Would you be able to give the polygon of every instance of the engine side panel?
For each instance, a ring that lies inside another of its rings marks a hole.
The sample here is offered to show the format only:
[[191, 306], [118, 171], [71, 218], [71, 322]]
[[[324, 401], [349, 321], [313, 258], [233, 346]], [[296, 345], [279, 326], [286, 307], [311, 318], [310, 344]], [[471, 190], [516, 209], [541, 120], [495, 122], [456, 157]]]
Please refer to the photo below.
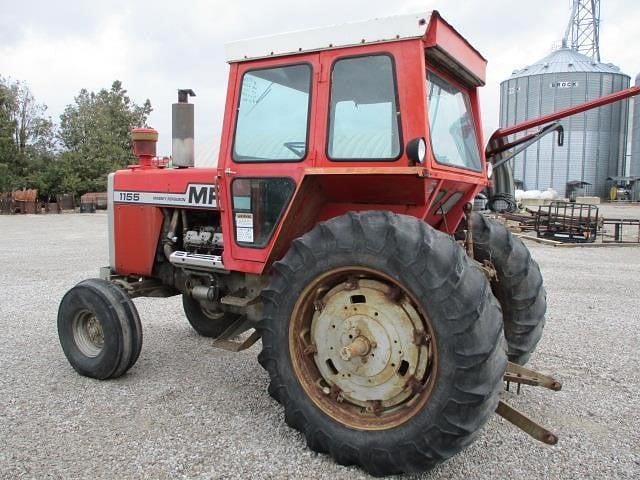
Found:
[[116, 204], [114, 208], [115, 263], [116, 272], [120, 274], [133, 274], [151, 276], [155, 256], [163, 220], [163, 215], [160, 208], [152, 206], [144, 206], [121, 204]]
[[113, 189], [110, 185], [109, 207], [113, 209], [108, 213], [112, 216], [113, 233], [110, 239], [111, 267], [119, 274], [151, 276], [164, 218], [162, 208], [184, 208], [200, 210], [215, 210], [219, 209], [216, 169], [210, 168], [167, 169], [153, 168], [134, 168], [116, 172], [113, 178]]
[[218, 190], [216, 174], [216, 169], [208, 168], [163, 169], [158, 168], [132, 168], [116, 172], [114, 182], [113, 203], [142, 204], [161, 206], [218, 209]]

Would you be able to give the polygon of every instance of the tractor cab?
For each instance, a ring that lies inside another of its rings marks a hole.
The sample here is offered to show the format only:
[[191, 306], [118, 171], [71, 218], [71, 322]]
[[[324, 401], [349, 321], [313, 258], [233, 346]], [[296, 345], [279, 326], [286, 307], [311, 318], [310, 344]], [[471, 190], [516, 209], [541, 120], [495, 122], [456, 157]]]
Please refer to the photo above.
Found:
[[488, 184], [483, 150], [477, 88], [484, 85], [486, 60], [435, 11], [426, 15], [406, 15], [234, 42], [226, 46], [227, 59], [230, 64], [229, 84], [218, 168], [221, 195], [231, 212], [224, 217], [223, 229], [230, 239], [225, 250], [225, 262], [241, 262], [258, 274], [287, 248], [290, 241], [319, 221], [353, 210], [383, 209], [417, 216], [445, 231], [454, 231], [463, 215], [462, 206]]

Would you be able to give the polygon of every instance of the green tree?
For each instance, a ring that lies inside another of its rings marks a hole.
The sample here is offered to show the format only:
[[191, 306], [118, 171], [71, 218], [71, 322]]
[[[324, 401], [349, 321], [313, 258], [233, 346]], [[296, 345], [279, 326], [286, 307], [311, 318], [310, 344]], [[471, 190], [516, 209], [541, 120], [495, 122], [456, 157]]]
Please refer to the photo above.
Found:
[[8, 165], [4, 163], [0, 163], [0, 193], [10, 191], [12, 187], [14, 181], [10, 171]]
[[82, 89], [73, 104], [67, 106], [62, 115], [57, 137], [64, 151], [57, 160], [54, 170], [49, 177], [53, 178], [65, 171], [73, 177], [65, 181], [66, 191], [80, 194], [90, 191], [104, 191], [106, 187], [106, 176], [110, 172], [123, 167], [136, 161], [131, 152], [130, 128], [145, 126], [148, 116], [152, 110], [149, 99], [139, 106], [130, 99], [120, 81], [114, 81], [109, 90], [103, 89], [96, 93]]
[[14, 143], [14, 123], [11, 116], [14, 103], [13, 94], [4, 80], [0, 76], [0, 192], [11, 191], [16, 180], [13, 170], [15, 163], [17, 154], [17, 150]]
[[45, 116], [47, 108], [44, 104], [37, 103], [28, 86], [23, 82], [12, 82], [0, 77], [0, 190], [5, 191], [22, 187], [34, 188], [34, 181], [46, 167], [53, 157], [55, 147], [54, 126], [50, 118]]
[[0, 163], [8, 166], [13, 160], [17, 151], [15, 147], [13, 134], [15, 125], [12, 119], [12, 112], [14, 104], [14, 100], [13, 93], [4, 80], [0, 76]]
[[103, 191], [106, 187], [106, 174], [135, 161], [131, 153], [130, 128], [144, 126], [152, 108], [148, 99], [141, 106], [131, 101], [121, 82], [115, 80], [109, 90], [103, 89], [95, 93], [83, 89], [60, 117], [61, 123], [56, 134], [53, 122], [46, 115], [46, 106], [37, 102], [25, 82], [12, 82], [0, 77], [0, 191], [7, 191], [18, 188], [38, 188], [41, 197], [50, 198], [59, 193], [81, 194], [90, 191]]

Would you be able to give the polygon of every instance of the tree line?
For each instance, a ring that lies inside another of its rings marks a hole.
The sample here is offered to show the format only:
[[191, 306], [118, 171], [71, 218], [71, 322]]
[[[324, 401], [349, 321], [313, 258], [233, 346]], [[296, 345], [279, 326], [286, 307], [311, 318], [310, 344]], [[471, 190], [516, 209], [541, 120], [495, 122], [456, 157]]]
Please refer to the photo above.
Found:
[[130, 128], [145, 126], [152, 107], [148, 98], [141, 106], [131, 100], [120, 81], [114, 81], [109, 89], [102, 89], [97, 92], [82, 89], [71, 104], [67, 105], [57, 124], [47, 114], [47, 105], [37, 102], [27, 84], [0, 77], [0, 193], [23, 188], [38, 188], [40, 198], [44, 200], [54, 198], [56, 194], [71, 193], [77, 196], [89, 192], [106, 190], [107, 173], [135, 162], [131, 151]]

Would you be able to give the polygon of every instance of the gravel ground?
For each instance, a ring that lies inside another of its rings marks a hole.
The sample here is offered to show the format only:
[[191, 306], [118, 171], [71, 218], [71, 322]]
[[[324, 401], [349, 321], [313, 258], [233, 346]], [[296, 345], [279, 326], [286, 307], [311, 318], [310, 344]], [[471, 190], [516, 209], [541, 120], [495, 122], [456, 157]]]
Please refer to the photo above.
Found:
[[[56, 315], [59, 301], [66, 290], [84, 278], [96, 276], [99, 266], [107, 264], [106, 215], [0, 216], [0, 317], [3, 333], [0, 337], [0, 477], [5, 478], [317, 478], [334, 477], [367, 478], [359, 469], [339, 467], [327, 457], [309, 452], [300, 434], [285, 426], [281, 407], [266, 394], [267, 376], [257, 362], [258, 345], [239, 355], [212, 349], [209, 340], [198, 337], [187, 325], [179, 298], [135, 300], [144, 325], [144, 347], [137, 365], [119, 380], [101, 382], [78, 376], [67, 363], [57, 340]], [[542, 340], [531, 366], [557, 375], [565, 385], [560, 393], [525, 387], [521, 395], [505, 394], [509, 401], [559, 433], [561, 442], [555, 447], [543, 446], [494, 415], [474, 445], [422, 478], [472, 479], [493, 478], [640, 478], [640, 372], [640, 331], [639, 296], [640, 248], [561, 249], [531, 243], [532, 252], [541, 265], [549, 296], [548, 323]]]
[[638, 203], [618, 203], [602, 202], [598, 207], [600, 216], [607, 218], [629, 218], [633, 219], [640, 218], [640, 207]]

